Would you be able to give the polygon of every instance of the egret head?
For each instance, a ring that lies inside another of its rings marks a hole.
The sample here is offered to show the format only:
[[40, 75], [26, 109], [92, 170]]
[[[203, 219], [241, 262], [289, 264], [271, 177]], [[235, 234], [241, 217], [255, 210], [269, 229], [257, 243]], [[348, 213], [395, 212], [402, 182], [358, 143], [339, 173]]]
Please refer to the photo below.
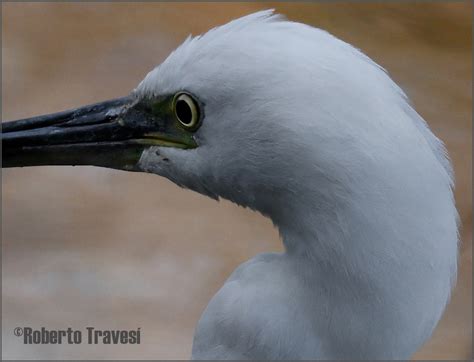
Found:
[[344, 207], [368, 204], [374, 196], [378, 201], [365, 209], [381, 207], [381, 200], [392, 207], [402, 198], [415, 203], [418, 183], [438, 181], [448, 190], [451, 183], [449, 165], [442, 145], [408, 103], [404, 94], [380, 67], [356, 49], [324, 31], [303, 24], [287, 21], [268, 10], [238, 19], [198, 37], [188, 39], [160, 65], [149, 73], [129, 97], [54, 115], [4, 124], [4, 167], [50, 164], [86, 164], [159, 174], [178, 184], [215, 198], [223, 197], [271, 216], [275, 222], [290, 222], [297, 227], [303, 221], [292, 207], [297, 204], [300, 210], [306, 203], [314, 213], [320, 212], [328, 223], [346, 224], [342, 218]]
[[[147, 75], [134, 92], [139, 99], [158, 99], [164, 96], [179, 97], [182, 91], [189, 103], [182, 102], [189, 116], [196, 113], [196, 126], [187, 131], [196, 143], [196, 148], [186, 149], [159, 146], [147, 148], [141, 156], [137, 168], [164, 176], [178, 184], [213, 197], [222, 197], [272, 216], [273, 220], [289, 218], [279, 214], [285, 210], [293, 214], [292, 202], [300, 206], [307, 202], [314, 210], [315, 201], [328, 215], [328, 210], [344, 204], [365, 193], [382, 192], [390, 178], [401, 185], [411, 181], [405, 178], [423, 156], [428, 165], [436, 165], [446, 184], [450, 184], [450, 166], [445, 157], [442, 143], [430, 133], [424, 122], [410, 106], [403, 91], [393, 82], [383, 69], [355, 48], [324, 31], [302, 24], [288, 21], [270, 11], [264, 11], [238, 19], [198, 37], [188, 39], [161, 64]], [[315, 197], [308, 201], [308, 195]]]

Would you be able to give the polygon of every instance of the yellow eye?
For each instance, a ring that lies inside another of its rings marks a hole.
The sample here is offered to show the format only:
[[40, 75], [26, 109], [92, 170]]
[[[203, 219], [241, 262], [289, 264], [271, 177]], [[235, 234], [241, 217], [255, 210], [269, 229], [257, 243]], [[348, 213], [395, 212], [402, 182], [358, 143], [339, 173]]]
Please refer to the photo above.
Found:
[[199, 126], [200, 116], [199, 108], [197, 103], [192, 97], [192, 96], [186, 93], [177, 93], [174, 99], [173, 106], [175, 115], [181, 125], [187, 129], [191, 130], [195, 130]]

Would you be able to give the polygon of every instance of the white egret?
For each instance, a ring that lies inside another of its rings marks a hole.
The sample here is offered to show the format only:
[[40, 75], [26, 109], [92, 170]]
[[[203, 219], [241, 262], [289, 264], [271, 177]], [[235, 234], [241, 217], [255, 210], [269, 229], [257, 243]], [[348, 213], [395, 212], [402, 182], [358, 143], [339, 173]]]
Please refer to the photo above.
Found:
[[3, 167], [83, 164], [154, 173], [212, 198], [224, 198], [268, 216], [279, 230], [286, 252], [259, 255], [238, 267], [207, 306], [196, 328], [192, 354], [194, 359], [407, 359], [429, 338], [445, 308], [456, 275], [457, 255], [457, 214], [454, 203], [452, 170], [442, 142], [434, 136], [400, 89], [381, 67], [355, 48], [320, 29], [286, 20], [268, 10], [243, 17], [185, 42], [143, 80], [130, 96], [70, 111], [6, 123], [3, 129]]

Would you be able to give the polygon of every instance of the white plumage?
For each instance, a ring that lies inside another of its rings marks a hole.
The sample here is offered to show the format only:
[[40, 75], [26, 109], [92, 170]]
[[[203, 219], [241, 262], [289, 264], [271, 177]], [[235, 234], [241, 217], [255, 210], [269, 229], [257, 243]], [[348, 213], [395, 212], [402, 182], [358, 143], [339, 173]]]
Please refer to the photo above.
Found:
[[197, 327], [193, 347], [193, 359], [407, 359], [429, 338], [446, 305], [456, 273], [457, 249], [457, 216], [452, 193], [452, 171], [443, 146], [408, 102], [404, 93], [379, 66], [355, 48], [319, 29], [285, 20], [268, 10], [241, 18], [196, 38], [190, 38], [144, 79], [134, 93], [139, 97], [153, 97], [185, 90], [197, 96], [203, 104], [205, 116], [201, 128], [195, 133], [200, 147], [192, 150], [153, 147], [142, 154], [140, 169], [167, 177], [178, 184], [215, 198], [223, 197], [243, 206], [257, 210], [271, 219], [279, 230], [286, 253], [259, 255], [239, 267], [207, 306]]

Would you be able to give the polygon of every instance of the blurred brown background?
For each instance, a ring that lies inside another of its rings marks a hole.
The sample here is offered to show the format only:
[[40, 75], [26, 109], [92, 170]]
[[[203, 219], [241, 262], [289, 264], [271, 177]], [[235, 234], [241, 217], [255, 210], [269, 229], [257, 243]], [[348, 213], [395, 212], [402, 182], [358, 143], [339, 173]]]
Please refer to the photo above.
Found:
[[[208, 301], [236, 266], [259, 252], [281, 250], [280, 241], [270, 222], [258, 214], [237, 207], [225, 201], [219, 203], [180, 188], [157, 176], [86, 167], [40, 168], [5, 170], [2, 177], [3, 327], [3, 358], [96, 358], [187, 359], [190, 354], [194, 326]], [[471, 2], [371, 3], [333, 3], [69, 3], [2, 3], [2, 119], [12, 119], [56, 111], [128, 94], [149, 70], [162, 61], [189, 33], [198, 34], [212, 27], [257, 10], [273, 7], [290, 18], [324, 28], [361, 49], [383, 66], [406, 91], [436, 134], [446, 142], [456, 170], [456, 199], [463, 224], [459, 279], [450, 305], [434, 336], [415, 357], [426, 359], [471, 359], [472, 213], [471, 165], [472, 133]], [[105, 329], [142, 327], [142, 344], [137, 346], [72, 345], [52, 346], [24, 346], [12, 332], [16, 326], [81, 329], [88, 326]]]

